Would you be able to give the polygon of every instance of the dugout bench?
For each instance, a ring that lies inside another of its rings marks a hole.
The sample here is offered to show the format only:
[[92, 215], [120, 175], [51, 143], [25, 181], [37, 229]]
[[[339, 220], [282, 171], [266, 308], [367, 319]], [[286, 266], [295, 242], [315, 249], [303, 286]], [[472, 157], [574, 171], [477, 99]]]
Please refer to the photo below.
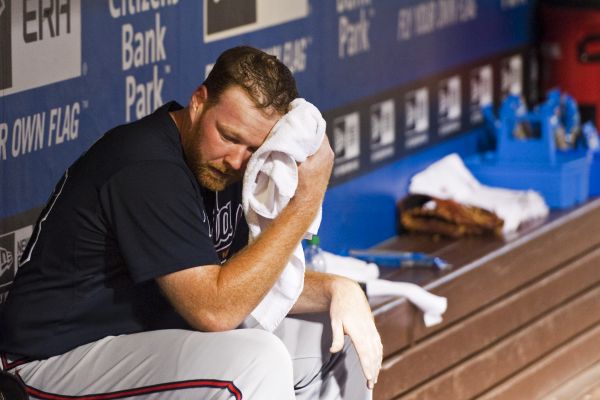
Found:
[[428, 236], [406, 235], [394, 237], [378, 245], [378, 249], [421, 251], [437, 255], [454, 265], [452, 270], [443, 272], [430, 269], [381, 269], [382, 277], [392, 280], [415, 282], [436, 294], [448, 297], [448, 307], [442, 324], [428, 328], [422, 323], [422, 313], [404, 299], [377, 297], [370, 300], [384, 347], [384, 363], [374, 394], [375, 400], [399, 399], [404, 400], [523, 399], [530, 400], [539, 398], [600, 359], [600, 199], [596, 199], [568, 211], [555, 212], [547, 219], [524, 228], [517, 234], [507, 239], [474, 237], [456, 240], [446, 239], [433, 240]]

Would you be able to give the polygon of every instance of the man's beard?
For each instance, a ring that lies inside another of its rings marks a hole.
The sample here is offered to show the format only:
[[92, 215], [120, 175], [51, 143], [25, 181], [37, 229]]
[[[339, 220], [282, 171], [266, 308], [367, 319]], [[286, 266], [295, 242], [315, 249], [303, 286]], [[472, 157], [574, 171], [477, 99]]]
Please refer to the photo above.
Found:
[[213, 191], [220, 191], [225, 189], [229, 185], [242, 179], [242, 177], [240, 172], [228, 168], [222, 164], [209, 162], [198, 164], [194, 170], [195, 176], [201, 185]]

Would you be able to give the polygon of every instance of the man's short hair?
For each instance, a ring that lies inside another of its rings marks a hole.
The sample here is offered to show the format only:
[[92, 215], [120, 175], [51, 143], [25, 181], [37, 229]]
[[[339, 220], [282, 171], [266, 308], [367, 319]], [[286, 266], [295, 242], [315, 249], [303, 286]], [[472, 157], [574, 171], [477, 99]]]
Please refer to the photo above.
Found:
[[249, 46], [238, 46], [225, 51], [220, 55], [204, 83], [208, 91], [208, 98], [209, 104], [217, 103], [221, 94], [230, 86], [237, 85], [244, 89], [253, 100], [256, 106], [263, 109], [272, 107], [281, 114], [285, 114], [292, 100], [298, 97], [298, 93], [294, 77], [288, 68], [274, 56]]

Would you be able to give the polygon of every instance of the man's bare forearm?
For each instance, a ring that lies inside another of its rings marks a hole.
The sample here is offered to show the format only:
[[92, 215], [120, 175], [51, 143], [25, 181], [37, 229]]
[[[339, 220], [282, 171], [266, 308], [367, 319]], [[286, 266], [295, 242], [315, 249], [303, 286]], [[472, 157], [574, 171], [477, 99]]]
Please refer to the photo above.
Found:
[[194, 327], [201, 330], [215, 331], [232, 329], [238, 326], [260, 302], [279, 278], [290, 257], [314, 219], [322, 201], [327, 186], [333, 163], [333, 153], [326, 136], [319, 150], [298, 167], [298, 185], [295, 195], [279, 215], [260, 235], [257, 239], [223, 265], [211, 265], [185, 269], [159, 278], [157, 282], [169, 300], [180, 314]]
[[222, 265], [209, 265], [187, 269], [159, 278], [158, 283], [175, 308], [191, 325], [200, 330], [215, 331], [233, 329], [241, 323], [260, 302], [276, 282], [286, 265], [294, 249], [298, 246], [316, 213], [315, 207], [311, 207], [299, 200], [293, 198], [288, 205], [280, 214], [261, 234], [255, 241]]
[[305, 274], [304, 287], [302, 293], [290, 312], [296, 314], [301, 313], [307, 313], [328, 311], [331, 300], [331, 295], [332, 285], [336, 277], [330, 274], [323, 273], [307, 270]]
[[218, 288], [228, 293], [227, 296], [238, 306], [226, 312], [237, 313], [237, 321], [232, 321], [236, 327], [256, 307], [276, 282], [280, 276], [294, 250], [299, 244], [315, 216], [315, 212], [307, 212], [306, 207], [292, 199], [290, 203], [265, 231], [252, 243], [226, 263], [221, 269], [219, 276]]

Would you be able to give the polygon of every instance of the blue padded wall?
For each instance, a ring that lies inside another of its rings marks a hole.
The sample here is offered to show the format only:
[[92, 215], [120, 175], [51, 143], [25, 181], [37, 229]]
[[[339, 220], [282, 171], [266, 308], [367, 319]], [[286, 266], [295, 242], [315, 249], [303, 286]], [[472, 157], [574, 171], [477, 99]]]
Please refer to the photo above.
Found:
[[249, 44], [278, 55], [294, 72], [301, 94], [323, 110], [336, 158], [331, 190], [327, 194], [322, 232], [324, 247], [341, 252], [350, 247], [365, 247], [393, 235], [393, 202], [401, 196], [411, 173], [450, 151], [472, 152], [481, 123], [480, 104], [497, 100], [507, 92], [519, 92], [530, 98], [536, 97], [536, 58], [533, 50], [535, 2], [524, 0], [125, 0], [86, 1], [80, 0], [0, 0], [0, 295], [12, 279], [38, 213], [63, 170], [110, 127], [142, 117], [172, 98], [185, 104], [220, 52], [234, 45]]

